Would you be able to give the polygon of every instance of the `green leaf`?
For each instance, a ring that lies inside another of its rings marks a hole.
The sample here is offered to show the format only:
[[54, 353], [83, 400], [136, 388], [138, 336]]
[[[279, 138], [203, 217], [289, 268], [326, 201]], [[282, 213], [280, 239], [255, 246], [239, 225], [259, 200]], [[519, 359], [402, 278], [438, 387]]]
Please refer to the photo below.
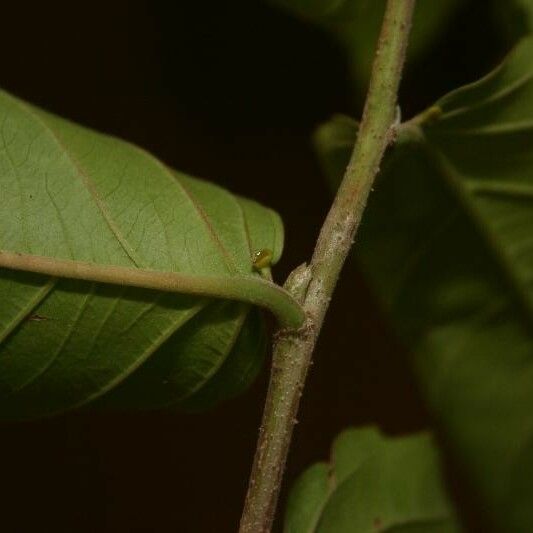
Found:
[[[270, 0], [273, 2], [331, 33], [347, 52], [351, 73], [357, 86], [366, 89], [385, 6], [387, 0]], [[408, 60], [416, 60], [424, 55], [440, 34], [440, 30], [461, 4], [460, 0], [418, 0], [415, 11], [408, 53]]]
[[374, 428], [345, 430], [334, 442], [330, 463], [318, 463], [306, 470], [296, 481], [289, 496], [284, 527], [284, 533], [368, 533], [377, 531], [400, 533], [451, 533], [460, 531], [442, 485], [438, 454], [428, 433], [395, 438], [384, 437]]
[[[484, 507], [499, 530], [513, 532], [533, 531], [533, 369], [533, 61], [533, 39], [524, 40], [500, 67], [481, 80], [448, 94], [429, 110], [402, 127], [399, 145], [393, 150], [371, 198], [359, 237], [358, 256], [407, 345], [414, 351], [417, 373], [430, 405], [445, 430], [456, 453], [485, 503]], [[322, 129], [321, 150], [333, 172], [347, 162], [348, 150], [339, 146], [346, 135], [346, 128], [340, 130], [335, 144], [334, 125], [330, 125], [326, 136]]]
[[280, 287], [262, 279], [252, 266], [255, 251], [270, 249], [273, 263], [279, 258], [283, 244], [283, 228], [278, 215], [254, 202], [236, 197], [217, 186], [172, 171], [148, 153], [129, 143], [82, 128], [0, 92], [1, 141], [0, 150], [0, 268], [0, 348], [0, 418], [19, 418], [39, 416], [86, 404], [106, 394], [101, 403], [149, 408], [173, 406], [188, 401], [207, 406], [242, 390], [257, 373], [264, 346], [263, 326], [250, 302], [263, 305], [296, 324], [301, 309]]

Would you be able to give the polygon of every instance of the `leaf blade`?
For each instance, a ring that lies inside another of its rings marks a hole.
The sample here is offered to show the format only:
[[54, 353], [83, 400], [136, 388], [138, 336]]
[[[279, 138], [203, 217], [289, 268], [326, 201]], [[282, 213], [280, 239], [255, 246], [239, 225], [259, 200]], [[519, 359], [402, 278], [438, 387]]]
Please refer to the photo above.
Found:
[[423, 526], [422, 531], [460, 531], [441, 483], [438, 456], [429, 435], [420, 434], [396, 438], [386, 438], [374, 428], [344, 430], [337, 438], [333, 446], [329, 467], [323, 463], [312, 466], [297, 480], [289, 498], [284, 532], [289, 533], [369, 533], [373, 531], [410, 531]]
[[[234, 316], [236, 323], [230, 328], [236, 339], [243, 327], [259, 335], [259, 328], [247, 319], [250, 306], [239, 303], [211, 303], [213, 298], [237, 300], [271, 308], [283, 318], [285, 312], [301, 314], [301, 308], [284, 290], [254, 274], [250, 239], [276, 251], [274, 261], [281, 255], [280, 220], [270, 209], [235, 197], [218, 187], [172, 171], [146, 151], [120, 140], [85, 129], [0, 92], [0, 265], [0, 298], [4, 302], [0, 311], [0, 417], [9, 418], [42, 416], [91, 402], [134, 375], [142, 375], [148, 362], [164, 346], [174, 343], [182, 373], [189, 371], [203, 359], [203, 371], [178, 385], [180, 399], [189, 390], [201, 390], [210, 377], [216, 374], [235, 343], [222, 343], [225, 327], [221, 316], [211, 316], [206, 310], [226, 306], [225, 317]], [[184, 333], [192, 320], [197, 338], [202, 339], [196, 360], [179, 355], [187, 352]], [[246, 384], [263, 355], [249, 353], [250, 365], [239, 363], [241, 369], [247, 372]], [[226, 372], [227, 378], [241, 383], [239, 375]], [[154, 396], [153, 404], [146, 398], [146, 407], [161, 406]], [[208, 348], [218, 339], [219, 351]], [[220, 389], [230, 392], [236, 388], [230, 384]], [[194, 321], [199, 312], [206, 321]]]

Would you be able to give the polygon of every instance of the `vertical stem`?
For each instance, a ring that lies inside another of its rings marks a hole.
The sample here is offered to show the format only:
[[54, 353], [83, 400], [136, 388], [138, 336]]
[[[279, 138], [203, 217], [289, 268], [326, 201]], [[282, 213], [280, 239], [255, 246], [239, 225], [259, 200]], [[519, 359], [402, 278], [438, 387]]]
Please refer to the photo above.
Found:
[[415, 0], [388, 0], [373, 66], [369, 88], [357, 140], [342, 182], [319, 235], [310, 266], [293, 273], [289, 289], [297, 299], [301, 299], [308, 318], [305, 325], [297, 331], [285, 330], [278, 332], [274, 350], [271, 378], [253, 466], [240, 527], [240, 533], [270, 533], [275, 513], [278, 496], [301, 394], [315, 344], [340, 272], [350, 249], [386, 147], [394, 137], [397, 94], [403, 66]]

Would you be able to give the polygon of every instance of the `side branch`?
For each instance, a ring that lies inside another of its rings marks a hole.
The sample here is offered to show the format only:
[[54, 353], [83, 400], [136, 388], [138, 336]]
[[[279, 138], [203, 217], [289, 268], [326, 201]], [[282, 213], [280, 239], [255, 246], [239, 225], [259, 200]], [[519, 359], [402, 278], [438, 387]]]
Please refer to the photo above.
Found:
[[403, 67], [415, 0], [388, 0], [373, 66], [371, 79], [357, 140], [343, 180], [319, 235], [308, 273], [309, 281], [303, 298], [303, 306], [308, 316], [305, 326], [297, 331], [280, 331], [274, 349], [271, 379], [239, 533], [270, 533], [275, 513], [279, 491], [300, 398], [316, 341], [340, 272], [351, 247], [384, 152], [394, 136], [397, 93]]

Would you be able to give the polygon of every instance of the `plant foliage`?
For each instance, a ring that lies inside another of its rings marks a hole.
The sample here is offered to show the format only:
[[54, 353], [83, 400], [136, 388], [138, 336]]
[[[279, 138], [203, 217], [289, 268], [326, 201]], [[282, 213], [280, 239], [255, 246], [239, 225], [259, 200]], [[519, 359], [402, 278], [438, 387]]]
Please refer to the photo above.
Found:
[[375, 531], [401, 533], [455, 533], [460, 531], [442, 485], [438, 454], [431, 438], [426, 434], [390, 438], [382, 436], [375, 428], [348, 429], [338, 436], [334, 443], [329, 463], [317, 463], [305, 471], [295, 482], [288, 500], [284, 529], [284, 533], [370, 533]]
[[[120, 140], [85, 129], [0, 92], [1, 139], [0, 156], [0, 252], [15, 253], [15, 257], [44, 258], [185, 275], [190, 279], [214, 279], [221, 291], [232, 282], [239, 289], [242, 280], [243, 300], [254, 301], [255, 292], [275, 290], [253, 270], [253, 253], [267, 248], [275, 264], [283, 246], [283, 227], [276, 213], [253, 202], [235, 196], [214, 185], [170, 170], [146, 151]], [[186, 403], [191, 407], [208, 405], [243, 389], [257, 372], [264, 352], [263, 324], [256, 309], [245, 303], [190, 294], [182, 294], [54, 277], [3, 268], [0, 272], [0, 418], [34, 417], [84, 405], [105, 395], [105, 404], [157, 408]]]
[[[518, 532], [533, 530], [533, 429], [531, 414], [533, 407], [533, 67], [533, 38], [522, 41], [501, 66], [479, 81], [444, 96], [434, 107], [405, 125], [373, 195], [360, 234], [358, 256], [402, 336], [414, 353], [419, 380], [433, 409], [500, 530]], [[317, 144], [330, 175], [338, 175], [346, 160], [356, 132], [356, 124], [343, 117], [325, 126], [317, 133]]]

